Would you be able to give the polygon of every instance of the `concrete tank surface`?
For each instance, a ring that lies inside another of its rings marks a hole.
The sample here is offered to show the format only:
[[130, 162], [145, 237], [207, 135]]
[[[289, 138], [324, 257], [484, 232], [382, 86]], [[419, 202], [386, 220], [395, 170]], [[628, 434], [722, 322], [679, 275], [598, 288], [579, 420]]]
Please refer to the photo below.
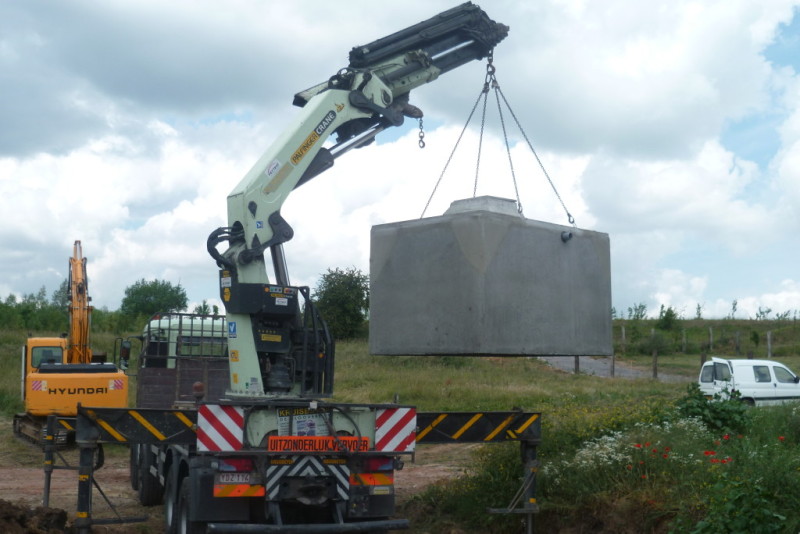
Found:
[[612, 355], [610, 257], [608, 234], [526, 219], [517, 214], [515, 201], [493, 197], [479, 197], [454, 202], [443, 216], [374, 226], [371, 232], [369, 349], [374, 355]]

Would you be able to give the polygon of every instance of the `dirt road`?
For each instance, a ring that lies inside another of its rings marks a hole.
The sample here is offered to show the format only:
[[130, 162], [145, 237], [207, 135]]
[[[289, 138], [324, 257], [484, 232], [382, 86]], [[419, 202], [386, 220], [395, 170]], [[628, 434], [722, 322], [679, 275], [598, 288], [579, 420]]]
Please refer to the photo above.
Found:
[[[611, 357], [594, 357], [584, 356], [579, 358], [579, 373], [602, 377], [612, 377], [612, 363], [615, 377], [632, 379], [643, 378], [652, 378], [652, 370], [644, 370], [632, 368], [617, 361], [613, 362]], [[575, 372], [575, 357], [565, 356], [542, 356], [538, 358], [558, 369], [568, 372]], [[671, 375], [663, 373], [658, 373], [658, 380], [666, 382], [688, 382], [692, 379], [683, 376]]]
[[[32, 445], [13, 437], [11, 422], [7, 419], [0, 419], [0, 532], [47, 532], [47, 528], [38, 530], [30, 524], [41, 524], [52, 518], [43, 511], [29, 512], [42, 504], [45, 480], [42, 452]], [[117, 446], [106, 448], [105, 466], [94, 474], [100, 488], [112, 504], [113, 509], [107, 504], [99, 490], [95, 490], [93, 496], [93, 518], [100, 519], [123, 517], [145, 517], [147, 521], [125, 525], [97, 526], [92, 529], [97, 534], [158, 534], [164, 531], [161, 507], [143, 507], [139, 505], [136, 492], [131, 489], [129, 481], [127, 448]], [[475, 445], [427, 445], [418, 447], [415, 462], [407, 461], [403, 470], [397, 472], [395, 480], [398, 502], [404, 501], [437, 481], [457, 476], [468, 462]], [[51, 476], [50, 507], [65, 510], [70, 521], [74, 518], [77, 505], [77, 471], [57, 468]], [[76, 466], [78, 462], [77, 450], [62, 451], [58, 464]], [[33, 518], [25, 518], [26, 512]]]

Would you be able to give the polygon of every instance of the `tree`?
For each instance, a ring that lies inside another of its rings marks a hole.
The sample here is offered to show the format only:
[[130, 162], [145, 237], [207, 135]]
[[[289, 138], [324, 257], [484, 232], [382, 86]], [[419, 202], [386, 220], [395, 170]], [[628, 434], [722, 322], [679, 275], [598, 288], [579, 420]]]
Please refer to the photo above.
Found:
[[70, 293], [69, 279], [65, 278], [60, 285], [58, 289], [53, 292], [51, 300], [51, 304], [58, 309], [69, 309]]
[[211, 314], [211, 308], [207, 301], [204, 299], [201, 304], [195, 305], [192, 313], [202, 315], [207, 315]]
[[142, 315], [149, 316], [159, 312], [176, 312], [186, 309], [188, 300], [185, 290], [180, 284], [174, 285], [167, 281], [159, 280], [148, 281], [141, 279], [125, 289], [125, 295], [121, 304], [120, 311], [124, 314], [130, 316], [138, 316]]
[[633, 320], [642, 320], [646, 318], [647, 310], [647, 306], [643, 303], [636, 303], [631, 307], [627, 308], [628, 315], [628, 319]]
[[702, 318], [702, 314], [703, 306], [699, 303], [697, 303], [696, 308], [695, 315], [695, 319], [697, 320], [701, 320]]
[[656, 323], [656, 328], [663, 330], [672, 330], [676, 326], [678, 319], [678, 313], [670, 306], [666, 307], [662, 304], [660, 308], [659, 317]]
[[318, 310], [327, 323], [335, 339], [346, 339], [356, 337], [363, 328], [369, 308], [369, 277], [354, 267], [343, 270], [338, 268], [332, 270], [328, 269], [327, 273], [323, 274], [314, 292]]

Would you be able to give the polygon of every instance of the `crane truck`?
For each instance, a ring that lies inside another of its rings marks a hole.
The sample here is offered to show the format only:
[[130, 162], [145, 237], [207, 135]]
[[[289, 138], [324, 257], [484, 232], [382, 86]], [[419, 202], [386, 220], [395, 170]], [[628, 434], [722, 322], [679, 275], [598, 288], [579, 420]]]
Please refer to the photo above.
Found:
[[[310, 297], [310, 288], [291, 285], [283, 247], [294, 232], [279, 210], [291, 192], [332, 166], [336, 157], [370, 143], [383, 129], [402, 124], [405, 117], [422, 118], [422, 112], [408, 101], [410, 91], [468, 62], [485, 58], [508, 33], [508, 27], [495, 21], [470, 1], [399, 32], [351, 50], [348, 65], [323, 82], [295, 95], [294, 104], [302, 109], [292, 124], [266, 151], [227, 197], [228, 224], [210, 233], [206, 248], [219, 267], [219, 295], [226, 309], [228, 386], [222, 394], [208, 395], [209, 386], [198, 379], [193, 385], [195, 408], [168, 402], [127, 412], [86, 408], [85, 445], [104, 440], [131, 443], [131, 463], [143, 505], [163, 502], [167, 532], [381, 532], [409, 527], [406, 519], [394, 519], [394, 475], [415, 448], [416, 408], [398, 404], [356, 404], [331, 401], [334, 381], [334, 340]], [[79, 529], [89, 524], [90, 484], [83, 479], [79, 491]], [[202, 359], [202, 354], [181, 355], [165, 349], [163, 367], [179, 369], [178, 360]], [[154, 348], [144, 369], [157, 368], [158, 350]], [[149, 379], [140, 372], [138, 390], [153, 390], [141, 382]], [[322, 146], [333, 133], [338, 137], [331, 148]], [[83, 435], [79, 418], [79, 445]], [[267, 251], [272, 275], [268, 275]]]
[[81, 241], [75, 241], [69, 263], [68, 287], [69, 291], [69, 329], [66, 335], [59, 337], [29, 337], [22, 349], [21, 378], [22, 394], [25, 412], [15, 414], [13, 424], [14, 433], [36, 443], [44, 439], [45, 422], [48, 415], [56, 415], [61, 417], [54, 440], [64, 446], [74, 435], [74, 421], [79, 403], [95, 406], [110, 407], [126, 407], [128, 400], [128, 377], [113, 362], [97, 361], [104, 358], [94, 356], [90, 345], [91, 309], [86, 270], [86, 259], [82, 254]]

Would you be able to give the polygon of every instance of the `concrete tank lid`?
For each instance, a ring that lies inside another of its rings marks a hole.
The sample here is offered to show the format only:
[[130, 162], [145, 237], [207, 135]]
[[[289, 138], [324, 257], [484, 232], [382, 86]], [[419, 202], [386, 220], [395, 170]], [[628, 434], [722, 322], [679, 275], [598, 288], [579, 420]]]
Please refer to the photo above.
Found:
[[518, 215], [516, 203], [513, 199], [509, 199], [491, 196], [480, 196], [477, 197], [453, 201], [445, 213], [446, 215], [478, 211], [485, 211], [495, 213], [510, 215]]

